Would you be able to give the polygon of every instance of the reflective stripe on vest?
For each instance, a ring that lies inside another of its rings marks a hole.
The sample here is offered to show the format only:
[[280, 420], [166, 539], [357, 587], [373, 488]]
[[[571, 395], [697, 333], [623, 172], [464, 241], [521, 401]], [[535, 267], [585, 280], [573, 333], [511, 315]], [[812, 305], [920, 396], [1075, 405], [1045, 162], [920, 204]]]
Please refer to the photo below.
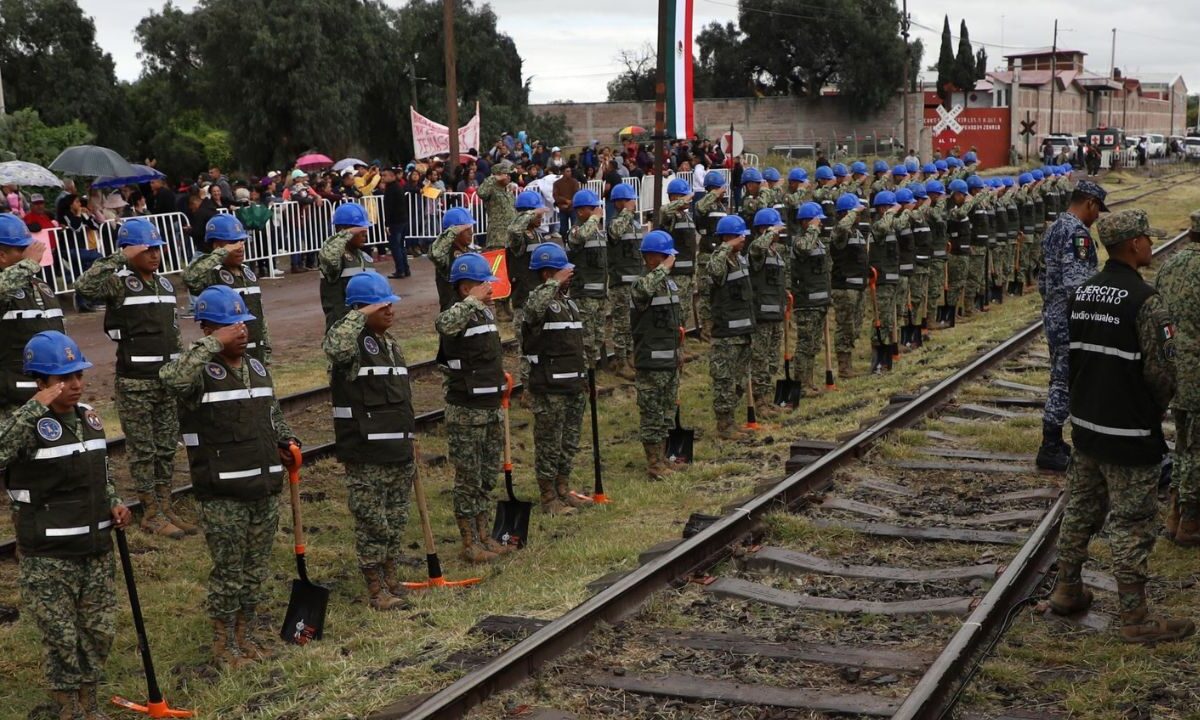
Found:
[[1152, 431], [1148, 429], [1117, 428], [1089, 422], [1076, 417], [1072, 415], [1070, 418], [1072, 424], [1098, 433], [1118, 437], [1151, 437]]
[[[240, 479], [259, 476], [263, 474], [264, 469], [260, 467], [246, 470], [219, 472], [217, 477], [222, 480], [229, 479]], [[284, 466], [280, 465], [271, 465], [265, 470], [269, 473], [276, 472], [282, 472]]]
[[129, 358], [130, 362], [137, 363], [148, 363], [163, 362], [169, 360], [174, 360], [180, 357], [180, 353], [173, 353], [168, 356], [151, 356], [131, 355]]
[[1143, 355], [1139, 352], [1131, 352], [1122, 350], [1114, 347], [1076, 341], [1072, 341], [1069, 346], [1070, 350], [1078, 350], [1112, 356], [1127, 360], [1140, 360]]
[[[91, 526], [77, 526], [79, 527], [59, 528], [47, 528], [45, 531], [45, 537], [62, 537], [83, 535], [88, 534], [91, 530]], [[97, 527], [98, 530], [106, 529], [112, 525], [112, 520], [98, 522]]]
[[543, 322], [542, 329], [549, 331], [574, 330], [583, 330], [583, 325], [582, 321], [553, 321], [544, 323]]
[[63, 317], [63, 313], [61, 309], [45, 309], [11, 310], [4, 313], [2, 317], [3, 320], [25, 320]]
[[359, 377], [378, 375], [395, 375], [399, 376], [408, 374], [408, 368], [403, 366], [365, 366], [359, 368], [357, 375]]
[[140, 295], [125, 298], [121, 304], [124, 306], [128, 306], [150, 304], [169, 304], [174, 305], [176, 302], [174, 295]]
[[106, 440], [101, 438], [70, 444], [38, 449], [33, 456], [33, 460], [43, 460], [64, 457], [78, 453], [97, 451], [103, 451], [106, 447]]
[[727, 325], [729, 328], [733, 329], [751, 326], [753, 322], [752, 319], [747, 318], [745, 319], [740, 319], [730, 320]]
[[267, 397], [275, 395], [272, 387], [256, 387], [250, 388], [233, 390], [205, 392], [202, 396], [200, 402], [205, 404], [229, 401], [246, 400], [256, 397]]
[[464, 337], [469, 337], [482, 334], [491, 333], [498, 333], [498, 326], [494, 324], [486, 324], [484, 325], [479, 325], [467, 328], [463, 334]]
[[358, 267], [346, 267], [340, 272], [340, 277], [344, 278], [351, 277], [357, 274], [368, 271], [366, 268]]
[[744, 278], [748, 276], [748, 271], [744, 269], [740, 269], [733, 272], [727, 273], [726, 278], [725, 278], [727, 282], [731, 281], [735, 281]]

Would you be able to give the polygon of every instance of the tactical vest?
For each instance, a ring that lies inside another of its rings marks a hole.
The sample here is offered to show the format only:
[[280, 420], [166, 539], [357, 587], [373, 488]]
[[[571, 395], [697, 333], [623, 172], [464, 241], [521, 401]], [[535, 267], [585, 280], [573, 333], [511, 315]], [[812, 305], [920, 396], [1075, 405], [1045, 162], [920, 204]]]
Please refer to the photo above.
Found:
[[[861, 221], [850, 230], [844, 249], [838, 249], [835, 245], [830, 247], [831, 265], [830, 276], [832, 289], [864, 290], [866, 286], [870, 267], [868, 258], [866, 237], [860, 231]], [[793, 266], [792, 277], [794, 282], [798, 273]]]
[[464, 330], [453, 336], [441, 335], [438, 360], [447, 375], [446, 388], [447, 403], [469, 408], [488, 409], [499, 409], [505, 384], [502, 347], [494, 314], [490, 308], [473, 311], [468, 325]]
[[676, 252], [675, 262], [670, 271], [670, 275], [682, 275], [691, 276], [695, 274], [697, 253], [697, 236], [696, 227], [690, 211], [685, 209], [670, 230]]
[[126, 269], [118, 272], [116, 277], [124, 284], [124, 299], [119, 303], [108, 303], [104, 319], [104, 330], [111, 339], [117, 342], [116, 372], [119, 377], [146, 380], [157, 379], [159, 370], [165, 363], [178, 357], [181, 349], [178, 343], [176, 307], [176, 299], [173, 286], [166, 277], [156, 274], [149, 281]]
[[1019, 226], [1026, 235], [1030, 236], [1034, 233], [1035, 227], [1035, 204], [1028, 193], [1023, 198], [1018, 208], [1019, 218]]
[[1070, 348], [1069, 366], [1072, 437], [1078, 450], [1095, 459], [1124, 466], [1157, 465], [1167, 450], [1162, 433], [1161, 419], [1165, 409], [1158, 406], [1144, 380], [1142, 351], [1138, 337], [1137, 318], [1141, 306], [1156, 291], [1128, 266], [1109, 260], [1101, 272], [1076, 288], [1071, 306], [1069, 326]]
[[814, 308], [828, 306], [831, 302], [832, 279], [831, 274], [832, 260], [824, 241], [818, 241], [817, 246], [808, 250], [799, 249], [795, 244], [791, 245], [791, 288], [795, 308]]
[[882, 223], [878, 222], [872, 225], [872, 241], [870, 247], [870, 263], [877, 273], [876, 285], [898, 285], [900, 275], [899, 268], [900, 262], [898, 244], [898, 239], [893, 229], [884, 232]]
[[1009, 226], [1007, 210], [1005, 206], [1001, 205], [998, 210], [995, 210], [988, 216], [994, 219], [992, 241], [989, 245], [1002, 245], [1007, 243], [1008, 238]]
[[587, 366], [583, 341], [584, 327], [577, 307], [573, 300], [555, 297], [540, 318], [525, 316], [521, 334], [522, 352], [530, 364], [529, 383], [531, 392], [542, 394], [579, 394], [585, 390]]
[[948, 253], [947, 249], [948, 235], [944, 207], [939, 207], [936, 212], [929, 212], [926, 216], [932, 233], [931, 248], [931, 255], [934, 262], [943, 261], [947, 258]]
[[642, 309], [635, 303], [631, 310], [631, 326], [634, 343], [634, 368], [641, 370], [673, 370], [677, 367], [681, 340], [682, 313], [678, 286], [670, 277], [657, 289], [649, 304]]
[[610, 247], [609, 263], [608, 267], [609, 273], [608, 279], [610, 288], [623, 285], [628, 286], [638, 279], [644, 272], [644, 262], [640, 252], [641, 228], [636, 219], [626, 232], [619, 237], [613, 236], [610, 231], [609, 235]]
[[1045, 208], [1045, 220], [1048, 225], [1053, 223], [1057, 218], [1061, 210], [1059, 193], [1053, 186], [1049, 186], [1044, 194], [1045, 198], [1044, 202]]
[[334, 282], [330, 282], [321, 274], [319, 290], [322, 309], [325, 315], [325, 327], [326, 331], [348, 311], [345, 302], [345, 289], [350, 279], [359, 273], [373, 271], [371, 258], [365, 252], [348, 247], [339, 260], [339, 278]]
[[1034, 219], [1036, 231], [1041, 232], [1046, 228], [1047, 207], [1044, 196], [1040, 188], [1037, 188], [1033, 194], [1034, 214]]
[[989, 201], [985, 206], [987, 234], [988, 238], [986, 246], [990, 248], [995, 246], [999, 235], [1001, 234], [998, 228], [997, 217], [994, 201]]
[[[203, 393], [195, 407], [181, 406], [180, 427], [187, 452], [192, 481], [197, 498], [203, 500], [213, 499], [258, 500], [280, 492], [282, 488], [280, 474], [283, 470], [271, 417], [274, 392], [267, 368], [257, 359], [245, 356], [243, 368], [234, 370], [218, 355], [205, 365], [202, 373]], [[242, 384], [241, 375], [244, 371], [249, 385]]]
[[541, 283], [539, 271], [530, 269], [531, 246], [527, 244], [524, 252], [516, 253], [510, 248], [506, 250], [508, 271], [510, 276], [511, 287], [510, 302], [514, 309], [523, 308], [529, 293]]
[[3, 360], [0, 370], [3, 374], [3, 403], [15, 406], [24, 405], [37, 391], [36, 382], [23, 374], [24, 346], [32, 336], [43, 331], [53, 330], [64, 332], [63, 313], [57, 298], [50, 286], [37, 277], [31, 279], [28, 286], [12, 291], [5, 300], [3, 313], [0, 317], [0, 356]]
[[931, 263], [934, 247], [934, 241], [932, 229], [928, 220], [929, 214], [927, 210], [919, 214], [912, 215], [912, 225], [915, 260], [917, 267], [927, 267]]
[[755, 269], [751, 263], [751, 283], [754, 295], [754, 315], [757, 322], [776, 322], [783, 319], [786, 306], [786, 276], [783, 255], [775, 248], [768, 248], [762, 267]]
[[89, 406], [80, 404], [74, 409], [83, 437], [76, 437], [52, 411], [46, 411], [35, 423], [36, 448], [30, 456], [11, 463], [6, 470], [6, 482], [9, 496], [17, 510], [16, 531], [18, 547], [24, 555], [57, 558], [73, 558], [100, 555], [110, 550], [111, 512], [106, 492], [107, 474], [106, 440], [100, 419]]
[[970, 243], [972, 247], [980, 248], [988, 246], [990, 241], [990, 232], [987, 207], [981, 202], [977, 202], [970, 215], [971, 239]]
[[607, 285], [608, 267], [607, 244], [605, 236], [602, 232], [598, 237], [588, 239], [581, 248], [576, 249], [568, 244], [568, 253], [571, 263], [575, 265], [575, 272], [569, 290], [571, 297], [603, 298], [607, 297]]
[[736, 256], [737, 265], [733, 270], [726, 264], [724, 282], [719, 285], [713, 284], [710, 297], [710, 306], [713, 318], [712, 336], [717, 337], [732, 337], [752, 334], [754, 330], [754, 292], [750, 277], [748, 260], [739, 252]]
[[897, 248], [899, 256], [898, 270], [901, 277], [913, 276], [915, 269], [915, 241], [913, 228], [911, 224], [911, 212], [908, 225], [900, 229], [897, 234]]
[[241, 295], [249, 313], [254, 315], [256, 319], [244, 322], [248, 335], [246, 354], [255, 357], [261, 361], [265, 361], [266, 348], [264, 344], [263, 334], [264, 316], [262, 303], [261, 288], [257, 280], [257, 276], [249, 266], [242, 264], [240, 275], [223, 266], [212, 269], [208, 274], [205, 287], [224, 285], [231, 288]]
[[704, 219], [704, 230], [701, 234], [699, 245], [699, 253], [700, 257], [705, 259], [714, 252], [716, 245], [716, 227], [721, 218], [725, 217], [728, 214], [722, 209], [720, 204], [717, 204], [714, 209], [710, 210], [706, 215]]
[[1016, 240], [1021, 227], [1021, 221], [1017, 204], [1012, 198], [1005, 206], [1005, 211], [1007, 222], [1007, 237], [1010, 242]]
[[376, 464], [391, 464], [412, 461], [414, 456], [412, 442], [415, 437], [415, 422], [408, 368], [393, 355], [388, 340], [379, 338], [365, 328], [357, 338], [358, 356], [358, 369], [354, 378], [348, 378], [343, 368], [332, 368], [330, 383], [337, 455], [338, 461]]
[[821, 222], [821, 239], [825, 242], [829, 241], [836, 216], [836, 191], [833, 187], [825, 186], [818, 190], [814, 197], [821, 206], [825, 218]]

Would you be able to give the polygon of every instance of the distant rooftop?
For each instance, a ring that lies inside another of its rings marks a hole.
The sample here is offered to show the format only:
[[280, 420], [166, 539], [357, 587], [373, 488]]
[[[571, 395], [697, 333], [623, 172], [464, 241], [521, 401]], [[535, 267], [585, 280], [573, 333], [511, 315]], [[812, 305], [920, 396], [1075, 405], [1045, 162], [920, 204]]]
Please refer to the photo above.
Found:
[[1041, 48], [1036, 48], [1017, 53], [1007, 54], [1003, 56], [1005, 59], [1012, 58], [1018, 58], [1054, 54], [1075, 54], [1086, 55], [1087, 53], [1082, 51], [1066, 48], [1061, 48], [1043, 47]]

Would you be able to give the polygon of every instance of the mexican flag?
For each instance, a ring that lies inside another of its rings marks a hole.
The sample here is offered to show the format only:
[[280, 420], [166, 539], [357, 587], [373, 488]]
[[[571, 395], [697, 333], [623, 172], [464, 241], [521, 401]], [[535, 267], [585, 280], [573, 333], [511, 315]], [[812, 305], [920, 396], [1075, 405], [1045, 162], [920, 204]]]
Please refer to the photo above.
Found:
[[693, 95], [693, 65], [692, 24], [694, 0], [659, 0], [667, 5], [666, 19], [667, 27], [661, 30], [666, 34], [671, 51], [666, 58], [666, 134], [677, 139], [690, 138], [694, 132]]

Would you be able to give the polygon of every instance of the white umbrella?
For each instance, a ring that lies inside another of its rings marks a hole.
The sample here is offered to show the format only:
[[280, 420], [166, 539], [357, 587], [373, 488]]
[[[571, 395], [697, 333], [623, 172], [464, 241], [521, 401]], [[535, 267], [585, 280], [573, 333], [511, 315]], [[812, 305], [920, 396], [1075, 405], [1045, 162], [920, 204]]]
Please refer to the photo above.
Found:
[[348, 168], [352, 168], [357, 165], [367, 166], [369, 164], [358, 158], [347, 157], [334, 164], [332, 169], [336, 172], [340, 172]]
[[21, 186], [48, 187], [63, 187], [63, 182], [49, 170], [39, 165], [29, 162], [13, 160], [15, 161], [0, 162], [0, 185], [9, 184]]

